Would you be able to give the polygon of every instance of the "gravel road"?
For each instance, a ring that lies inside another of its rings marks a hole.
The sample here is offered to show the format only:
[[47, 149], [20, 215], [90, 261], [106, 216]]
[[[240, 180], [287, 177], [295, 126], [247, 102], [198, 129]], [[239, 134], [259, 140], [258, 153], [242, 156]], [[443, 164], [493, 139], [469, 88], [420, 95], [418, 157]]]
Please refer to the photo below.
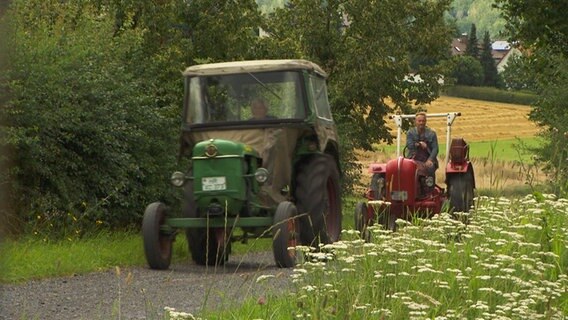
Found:
[[[271, 251], [237, 256], [232, 256], [225, 266], [216, 268], [199, 266], [189, 261], [172, 265], [168, 271], [158, 271], [143, 267], [122, 268], [119, 272], [112, 270], [83, 275], [26, 282], [20, 285], [0, 285], [0, 319], [105, 319], [162, 319], [164, 307], [171, 307], [179, 311], [198, 313], [204, 309], [214, 310], [229, 307], [247, 298], [257, 299], [273, 293], [279, 293], [290, 288], [289, 276], [292, 269], [280, 269], [275, 266]], [[276, 276], [256, 284], [256, 279], [261, 275], [273, 275]]]

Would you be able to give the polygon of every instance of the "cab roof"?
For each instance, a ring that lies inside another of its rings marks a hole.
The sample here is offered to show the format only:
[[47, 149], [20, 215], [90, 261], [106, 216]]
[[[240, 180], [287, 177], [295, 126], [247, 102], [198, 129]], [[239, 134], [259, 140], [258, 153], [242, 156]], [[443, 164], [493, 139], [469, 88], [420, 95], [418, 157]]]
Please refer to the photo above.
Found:
[[306, 60], [296, 59], [289, 59], [285, 60], [254, 60], [242, 61], [226, 62], [196, 65], [188, 67], [183, 73], [184, 76], [202, 76], [219, 75], [234, 74], [250, 72], [284, 71], [289, 70], [308, 70], [316, 73], [325, 78], [327, 78], [327, 74], [316, 64]]

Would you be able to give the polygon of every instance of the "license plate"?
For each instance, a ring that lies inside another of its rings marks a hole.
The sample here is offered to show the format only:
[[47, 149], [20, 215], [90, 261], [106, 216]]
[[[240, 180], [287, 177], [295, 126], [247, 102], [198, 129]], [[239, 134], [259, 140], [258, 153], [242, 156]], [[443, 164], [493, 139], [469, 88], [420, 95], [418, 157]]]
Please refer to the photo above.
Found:
[[206, 177], [202, 178], [202, 190], [205, 191], [209, 191], [226, 190], [226, 178], [224, 177]]
[[407, 191], [392, 191], [391, 194], [391, 199], [397, 201], [405, 201], [409, 198], [408, 197]]

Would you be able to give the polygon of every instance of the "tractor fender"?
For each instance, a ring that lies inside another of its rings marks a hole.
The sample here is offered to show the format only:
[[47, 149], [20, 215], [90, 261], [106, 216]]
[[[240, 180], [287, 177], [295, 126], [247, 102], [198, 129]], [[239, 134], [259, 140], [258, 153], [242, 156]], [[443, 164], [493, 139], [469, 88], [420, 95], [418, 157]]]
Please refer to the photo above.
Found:
[[369, 166], [369, 173], [373, 174], [378, 173], [386, 173], [386, 168], [387, 164], [386, 163], [382, 163], [378, 164], [379, 163], [374, 163]]
[[472, 166], [470, 162], [466, 162], [456, 163], [450, 161], [450, 162], [447, 163], [446, 168], [446, 172], [447, 174], [454, 173], [464, 173], [468, 171], [469, 167], [471, 167]]
[[463, 163], [465, 164], [460, 164], [460, 166], [456, 166], [452, 167], [452, 163], [450, 161], [446, 167], [446, 182], [449, 181], [451, 176], [464, 174], [468, 174], [471, 176], [473, 184], [473, 188], [475, 189], [475, 177], [473, 165], [469, 162]]

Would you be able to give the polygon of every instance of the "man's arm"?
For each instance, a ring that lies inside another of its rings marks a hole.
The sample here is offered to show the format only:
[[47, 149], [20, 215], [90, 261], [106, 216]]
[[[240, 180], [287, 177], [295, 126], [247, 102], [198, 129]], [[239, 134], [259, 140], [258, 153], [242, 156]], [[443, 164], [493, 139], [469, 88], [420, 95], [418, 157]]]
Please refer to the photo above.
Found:
[[406, 145], [407, 151], [407, 155], [410, 157], [416, 153], [417, 146], [416, 145], [418, 142], [418, 136], [417, 131], [415, 128], [411, 128], [407, 133]]
[[438, 153], [439, 151], [437, 135], [435, 131], [429, 131], [431, 132], [431, 136], [430, 149], [431, 147], [429, 158], [431, 160], [434, 162], [437, 158]]

